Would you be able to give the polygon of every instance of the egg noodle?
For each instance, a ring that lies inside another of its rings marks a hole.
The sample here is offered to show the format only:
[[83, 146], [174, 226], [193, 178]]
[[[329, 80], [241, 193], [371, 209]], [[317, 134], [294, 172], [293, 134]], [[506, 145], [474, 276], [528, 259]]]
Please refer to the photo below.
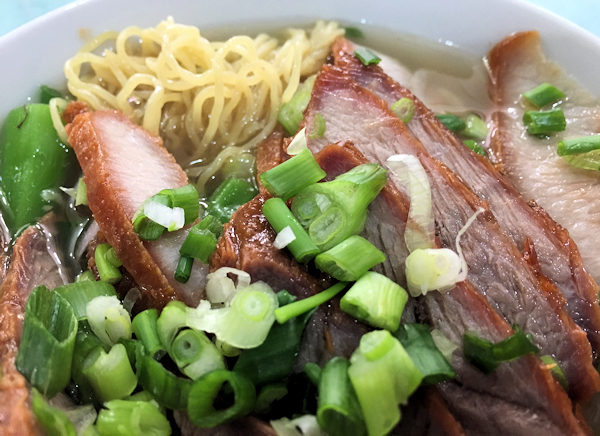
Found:
[[197, 183], [200, 189], [209, 178], [215, 174], [226, 160], [252, 149], [274, 129], [280, 105], [291, 98], [303, 78], [318, 71], [324, 61], [335, 38], [345, 31], [334, 22], [318, 22], [309, 30], [287, 28], [283, 42], [264, 33], [255, 37], [235, 36], [223, 42], [211, 42], [204, 38], [197, 27], [179, 24], [169, 18], [152, 28], [129, 27], [119, 32], [105, 32], [87, 44], [64, 65], [69, 91], [80, 100], [87, 102], [92, 109], [118, 109], [152, 133], [161, 136], [170, 152], [184, 165], [194, 161], [203, 163]]

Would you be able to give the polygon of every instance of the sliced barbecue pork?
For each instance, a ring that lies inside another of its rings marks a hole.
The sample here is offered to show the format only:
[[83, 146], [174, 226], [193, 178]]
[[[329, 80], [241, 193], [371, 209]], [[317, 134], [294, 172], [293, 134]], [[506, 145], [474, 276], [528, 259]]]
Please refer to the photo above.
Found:
[[143, 242], [133, 230], [132, 217], [145, 200], [163, 189], [181, 187], [188, 183], [186, 174], [162, 145], [161, 139], [152, 135], [133, 123], [124, 115], [115, 111], [80, 112], [68, 126], [69, 142], [75, 151], [83, 172], [86, 185], [89, 206], [105, 238], [115, 250], [127, 270], [142, 290], [142, 306], [161, 307], [176, 297], [191, 305], [197, 304], [204, 286], [204, 279], [209, 268], [196, 260], [190, 280], [185, 284], [177, 282], [173, 277], [179, 257], [179, 249], [186, 235], [185, 230], [165, 234], [156, 241]]
[[310, 103], [305, 113], [307, 131], [312, 131], [312, 122], [317, 113], [325, 119], [326, 129], [323, 138], [309, 138], [308, 145], [314, 153], [331, 143], [350, 140], [367, 159], [384, 165], [387, 158], [393, 154], [405, 153], [417, 156], [428, 173], [432, 187], [433, 205], [437, 229], [443, 246], [455, 249], [455, 238], [468, 219], [479, 209], [484, 209], [462, 237], [461, 246], [469, 267], [469, 280], [481, 295], [485, 296], [490, 304], [511, 323], [520, 325], [524, 331], [531, 333], [543, 353], [553, 355], [566, 373], [570, 383], [570, 391], [576, 398], [585, 399], [600, 389], [600, 377], [593, 366], [591, 349], [584, 333], [564, 311], [562, 297], [556, 290], [543, 287], [530, 266], [510, 239], [501, 229], [487, 205], [476, 196], [448, 169], [430, 157], [401, 121], [389, 110], [387, 104], [352, 80], [343, 70], [325, 65], [316, 81]]
[[46, 217], [40, 226], [30, 227], [17, 239], [12, 252], [12, 260], [5, 279], [0, 287], [0, 434], [7, 436], [17, 436], [42, 434], [30, 408], [29, 397], [29, 386], [26, 380], [18, 371], [15, 366], [22, 330], [26, 302], [33, 288], [39, 285], [45, 285], [51, 289], [65, 283], [62, 279], [52, 246], [42, 226], [51, 226], [51, 220]]
[[[508, 430], [513, 434], [527, 435], [542, 430], [549, 434], [584, 434], [584, 429], [573, 415], [569, 399], [547, 370], [535, 356], [527, 356], [512, 362], [503, 363], [491, 375], [485, 375], [466, 361], [462, 353], [462, 336], [468, 331], [495, 342], [503, 339], [512, 333], [509, 326], [473, 288], [469, 281], [457, 283], [455, 288], [447, 292], [431, 292], [416, 301], [425, 319], [459, 347], [453, 355], [452, 365], [457, 373], [457, 380], [443, 384], [439, 390], [469, 434], [500, 434]], [[404, 244], [403, 233], [408, 213], [409, 201], [401, 192], [388, 186], [382, 191], [387, 197], [388, 210], [377, 212], [370, 210], [373, 219], [383, 219], [396, 230], [395, 243], [404, 247], [404, 252], [409, 253]], [[354, 147], [347, 145], [343, 147], [327, 146], [318, 155], [319, 163], [326, 172], [341, 172], [367, 161]], [[404, 270], [404, 259], [394, 258], [391, 267]], [[480, 398], [485, 398], [487, 405], [486, 410], [478, 410], [476, 406]], [[381, 247], [379, 237], [370, 241]]]
[[[491, 145], [504, 173], [526, 199], [533, 200], [547, 211], [549, 215], [567, 229], [580, 250], [586, 268], [596, 280], [600, 279], [600, 257], [597, 252], [600, 241], [600, 176], [598, 172], [573, 167], [556, 154], [557, 143], [562, 139], [600, 133], [600, 105], [598, 101], [582, 89], [556, 65], [547, 59], [542, 51], [539, 34], [533, 31], [513, 34], [500, 42], [490, 51], [487, 60], [490, 77], [489, 90], [496, 109], [492, 116], [493, 127]], [[562, 90], [567, 96], [559, 106], [563, 111], [568, 124], [566, 130], [544, 138], [526, 134], [522, 118], [525, 110], [536, 110], [522, 101], [521, 94], [547, 81]]]
[[600, 307], [598, 303], [598, 286], [585, 269], [577, 247], [567, 232], [560, 226], [542, 209], [528, 204], [507, 179], [496, 170], [488, 160], [472, 152], [451, 132], [445, 128], [428, 108], [408, 90], [391, 79], [377, 66], [365, 67], [354, 57], [352, 44], [343, 38], [337, 41], [333, 49], [335, 64], [348, 74], [358, 83], [376, 94], [389, 105], [403, 97], [411, 98], [415, 104], [415, 115], [407, 125], [412, 134], [419, 140], [430, 155], [447, 165], [476, 194], [488, 203], [500, 225], [520, 249], [524, 249], [527, 238], [531, 238], [536, 248], [542, 272], [556, 285], [567, 301], [566, 309], [575, 322], [585, 330], [595, 352], [600, 351]]
[[[223, 234], [211, 259], [212, 270], [225, 266], [234, 267], [249, 272], [253, 281], [261, 280], [267, 283], [277, 291], [285, 289], [299, 298], [305, 298], [326, 289], [332, 282], [318, 271], [297, 263], [287, 250], [276, 249], [273, 245], [276, 234], [262, 213], [262, 205], [270, 195], [261, 186], [261, 192], [252, 200], [238, 209], [233, 215], [229, 223], [225, 225]], [[337, 354], [348, 358], [358, 345], [361, 336], [368, 331], [367, 327], [359, 323], [339, 309], [339, 297], [327, 305], [322, 305], [309, 321], [305, 330], [297, 366], [301, 370], [307, 361], [316, 362], [322, 365]], [[283, 135], [276, 131], [260, 144], [257, 151], [257, 169], [259, 174], [282, 162], [288, 157], [283, 150]]]

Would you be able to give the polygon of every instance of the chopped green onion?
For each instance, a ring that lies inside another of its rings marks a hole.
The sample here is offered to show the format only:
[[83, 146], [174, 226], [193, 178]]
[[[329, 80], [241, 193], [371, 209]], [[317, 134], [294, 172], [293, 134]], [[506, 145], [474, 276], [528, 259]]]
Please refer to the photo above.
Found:
[[57, 287], [53, 290], [68, 301], [72, 307], [75, 315], [78, 321], [85, 319], [87, 319], [86, 308], [87, 304], [97, 296], [117, 296], [113, 286], [106, 282], [98, 281], [88, 281], [86, 280]]
[[557, 148], [557, 152], [559, 156], [564, 156], [582, 154], [600, 149], [600, 134], [598, 135], [593, 135], [568, 139], [565, 139], [559, 142]]
[[345, 32], [345, 37], [350, 38], [361, 38], [364, 36], [363, 32], [359, 28], [352, 26], [348, 26], [344, 28]]
[[105, 257], [108, 263], [117, 268], [123, 265], [121, 260], [118, 257], [113, 247], [110, 247], [105, 254]]
[[225, 363], [223, 357], [214, 344], [208, 339], [204, 333], [193, 329], [184, 329], [178, 333], [172, 344], [170, 355], [183, 373], [194, 380], [207, 373], [217, 369], [225, 369]]
[[377, 164], [362, 164], [328, 182], [318, 183], [309, 186], [297, 194], [292, 203], [292, 211], [304, 228], [306, 228], [311, 239], [321, 250], [326, 250], [338, 244], [350, 236], [360, 233], [364, 226], [368, 205], [373, 201], [385, 184], [387, 179], [387, 171]]
[[562, 386], [564, 390], [568, 390], [568, 381], [564, 372], [553, 357], [549, 355], [540, 356], [540, 359], [547, 369], [549, 369], [552, 375], [555, 379]]
[[269, 286], [262, 282], [256, 282], [239, 291], [234, 297], [229, 307], [211, 309], [209, 301], [203, 300], [197, 308], [188, 311], [187, 322], [190, 327], [215, 334], [218, 339], [238, 348], [245, 349], [258, 347], [264, 342], [275, 319], [274, 312], [278, 305], [277, 297]]
[[[236, 290], [240, 290], [250, 285], [251, 278], [249, 274], [244, 271], [238, 269], [226, 267], [222, 267], [207, 275], [207, 282], [205, 291], [208, 300], [214, 305], [229, 303], [235, 295]], [[231, 274], [237, 276], [237, 286], [234, 282], [228, 275]]]
[[43, 286], [38, 286], [33, 290], [26, 303], [24, 321], [21, 342], [15, 364], [17, 369], [23, 374], [28, 381], [44, 395], [51, 398], [66, 387], [71, 375], [71, 365], [77, 330], [77, 320], [70, 304], [58, 294], [49, 290]]
[[150, 200], [144, 203], [143, 214], [150, 220], [164, 227], [170, 232], [181, 229], [185, 223], [185, 212], [183, 208], [179, 207], [171, 207], [163, 205], [161, 201], [156, 201], [153, 196]]
[[180, 256], [175, 272], [174, 277], [178, 282], [182, 283], [186, 283], [190, 277], [194, 259], [192, 257], [184, 256]]
[[199, 195], [197, 190], [194, 185], [189, 184], [182, 187], [171, 189], [165, 189], [160, 191], [158, 195], [163, 195], [169, 198], [169, 206], [173, 208], [182, 208], [184, 211], [184, 221], [185, 225], [193, 223], [199, 215]]
[[113, 400], [104, 404], [98, 415], [96, 427], [100, 436], [129, 436], [133, 435], [156, 436], [169, 436], [171, 433], [171, 428], [169, 422], [156, 404], [152, 402], [145, 401]]
[[[222, 369], [213, 371], [204, 375], [194, 382], [190, 390], [187, 411], [191, 422], [199, 428], [211, 428], [223, 423], [236, 419], [251, 412], [254, 406], [256, 394], [253, 384], [241, 374]], [[218, 397], [220, 393], [225, 391], [224, 387], [231, 388], [233, 397], [225, 407], [219, 405]]]
[[157, 321], [157, 332], [162, 344], [167, 351], [171, 349], [172, 343], [180, 329], [186, 326], [188, 316], [187, 314], [190, 309], [183, 302], [177, 301], [171, 301], [163, 309]]
[[382, 59], [375, 53], [371, 50], [365, 47], [357, 47], [354, 52], [354, 54], [361, 62], [364, 66], [368, 66], [374, 64], [374, 65], [378, 64]]
[[257, 193], [255, 187], [246, 180], [235, 178], [229, 178], [219, 185], [219, 186], [208, 199], [207, 208], [208, 214], [217, 217], [223, 225], [228, 222], [233, 214], [239, 207], [252, 199]]
[[91, 352], [98, 348], [106, 349], [107, 348], [92, 331], [87, 321], [81, 321], [77, 332], [73, 354], [71, 377], [77, 386], [79, 393], [79, 397], [82, 403], [97, 403], [96, 396], [91, 385], [83, 373], [83, 368], [86, 361]]
[[139, 340], [125, 338], [119, 339], [119, 344], [122, 344], [125, 348], [129, 361], [133, 369], [136, 365], [138, 355], [142, 355], [139, 353], [145, 352], [145, 348], [142, 342]]
[[132, 221], [134, 230], [142, 240], [156, 240], [163, 234], [166, 229], [165, 227], [149, 219], [143, 212], [146, 203], [150, 201], [157, 202], [168, 207], [170, 204], [170, 200], [168, 196], [158, 194], [145, 201], [135, 214]]
[[206, 229], [213, 233], [217, 239], [221, 236], [223, 229], [223, 225], [217, 217], [210, 215], [206, 215], [198, 224], [194, 225], [199, 229]]
[[313, 128], [309, 136], [310, 139], [322, 138], [324, 136], [326, 129], [326, 123], [324, 118], [322, 114], [318, 113], [314, 115], [313, 124]]
[[348, 374], [357, 396], [369, 435], [387, 434], [397, 424], [401, 416], [398, 404], [406, 404], [408, 398], [421, 383], [423, 375], [415, 365], [398, 340], [391, 335], [387, 330], [377, 330], [363, 335], [358, 348], [354, 352], [350, 359], [351, 364], [348, 370]]
[[417, 249], [410, 253], [405, 262], [406, 276], [409, 291], [412, 296], [424, 295], [428, 292], [434, 290], [446, 290], [451, 288], [459, 281], [464, 280], [461, 259], [457, 253], [447, 248], [427, 248], [425, 249]]
[[483, 372], [487, 374], [495, 370], [501, 362], [513, 360], [530, 353], [538, 353], [539, 349], [533, 344], [532, 339], [521, 330], [519, 326], [513, 326], [515, 333], [503, 340], [495, 344], [476, 335], [470, 332], [465, 333], [463, 339], [463, 347], [465, 358], [471, 363]]
[[297, 91], [289, 101], [284, 103], [281, 107], [278, 114], [278, 121], [285, 129], [288, 135], [294, 135], [298, 130], [299, 126], [303, 119], [303, 113], [309, 102], [316, 77], [315, 75], [309, 77], [299, 86]]
[[564, 131], [566, 128], [566, 121], [562, 109], [554, 109], [546, 111], [526, 111], [523, 116], [523, 122], [529, 134], [538, 135], [547, 135], [555, 132]]
[[415, 365], [424, 376], [423, 382], [426, 384], [435, 384], [441, 381], [454, 378], [456, 375], [453, 369], [437, 347], [427, 325], [407, 323], [401, 325], [399, 330], [394, 334], [399, 340]]
[[283, 200], [279, 198], [270, 198], [264, 203], [262, 211], [264, 215], [277, 233], [282, 232], [284, 228], [289, 227], [294, 235], [295, 239], [288, 244], [287, 247], [297, 261], [305, 263], [312, 259], [319, 251], [317, 247], [289, 209]]
[[539, 108], [558, 101], [567, 96], [564, 93], [552, 85], [548, 83], [543, 83], [528, 91], [523, 93], [523, 97], [531, 103]]
[[307, 145], [306, 132], [306, 127], [303, 127], [293, 138], [286, 150], [286, 153], [291, 156], [294, 156], [306, 149], [308, 149]]
[[273, 403], [282, 399], [288, 394], [288, 390], [285, 384], [281, 383], [275, 384], [270, 384], [263, 387], [260, 391], [257, 396], [256, 401], [254, 408], [254, 412], [260, 414], [264, 414], [270, 411], [271, 407]]
[[73, 424], [62, 410], [55, 408], [48, 404], [41, 394], [35, 388], [31, 390], [31, 408], [35, 416], [37, 421], [41, 426], [47, 436], [76, 436], [76, 432]]
[[304, 299], [296, 301], [292, 303], [279, 308], [275, 310], [275, 317], [278, 323], [282, 324], [293, 318], [303, 314], [311, 310], [328, 301], [344, 289], [347, 284], [348, 283], [340, 282], [321, 292]]
[[125, 310], [122, 304], [116, 296], [99, 296], [92, 299], [86, 306], [86, 313], [90, 326], [95, 334], [107, 345], [115, 344], [122, 338], [131, 338], [131, 321], [129, 313]]
[[238, 348], [232, 346], [224, 342], [217, 339], [215, 342], [215, 345], [221, 354], [226, 357], [236, 357], [240, 355], [242, 351]]
[[97, 244], [94, 254], [94, 257], [99, 276], [102, 281], [113, 284], [118, 282], [122, 277], [121, 273], [117, 267], [111, 263], [107, 257], [107, 253], [112, 247], [108, 243]]
[[137, 314], [132, 321], [131, 327], [136, 336], [142, 343], [147, 351], [151, 356], [159, 358], [164, 355], [165, 349], [158, 335], [157, 327], [158, 313], [156, 309], [148, 309]]
[[386, 162], [390, 170], [399, 180], [409, 193], [410, 201], [409, 211], [404, 235], [404, 239], [408, 250], [412, 252], [417, 249], [430, 248], [435, 247], [435, 230], [432, 203], [431, 189], [428, 176], [416, 155], [398, 154], [389, 157]]
[[341, 281], [356, 281], [371, 268], [379, 263], [384, 262], [386, 258], [385, 254], [368, 241], [360, 236], [354, 235], [349, 237], [337, 245], [326, 251], [316, 256], [315, 263], [318, 269]]
[[452, 342], [438, 329], [433, 329], [430, 333], [435, 345], [444, 357], [447, 362], [452, 362], [453, 354], [458, 348], [458, 346]]
[[82, 372], [98, 396], [103, 402], [123, 398], [131, 394], [137, 385], [137, 379], [130, 364], [124, 344], [115, 344], [107, 354], [102, 348], [96, 348], [88, 357], [84, 363]]
[[307, 435], [322, 436], [322, 431], [315, 416], [306, 414], [293, 419], [283, 418], [272, 420], [269, 422], [276, 434], [280, 436], [298, 436]]
[[388, 278], [378, 273], [369, 271], [359, 278], [357, 282], [351, 287], [341, 299], [340, 304], [341, 309], [355, 318], [365, 322], [374, 327], [383, 328], [392, 331], [397, 331], [403, 311], [408, 298], [407, 292], [400, 286]]
[[[308, 311], [301, 316], [295, 317], [284, 323], [273, 325], [266, 339], [259, 347], [247, 350], [242, 353], [235, 365], [234, 371], [242, 373], [257, 386], [259, 386], [286, 378], [292, 371], [300, 346], [304, 328], [315, 311]], [[285, 297], [284, 293], [278, 292], [280, 306], [290, 304], [293, 300]]]
[[488, 130], [487, 126], [485, 121], [478, 116], [474, 114], [470, 114], [466, 117], [465, 121], [466, 127], [462, 130], [462, 134], [470, 138], [478, 140], [483, 140], [487, 138]]
[[405, 123], [407, 123], [413, 118], [415, 108], [413, 100], [407, 97], [403, 97], [395, 102], [390, 106], [391, 111], [399, 118]]
[[136, 363], [137, 374], [139, 383], [145, 391], [149, 392], [152, 396], [160, 405], [173, 410], [182, 410], [187, 407], [188, 397], [192, 381], [187, 378], [178, 377], [171, 372], [164, 368], [162, 364], [146, 353], [142, 352], [137, 356]]
[[586, 169], [595, 170], [600, 170], [600, 140], [600, 135], [589, 135], [591, 136], [567, 139], [563, 140], [558, 143], [557, 152], [565, 161], [574, 166]]
[[77, 276], [75, 280], [76, 283], [84, 281], [92, 281], [92, 282], [96, 281], [96, 278], [94, 274], [91, 270], [87, 270], [85, 271], [84, 271], [78, 275]]
[[471, 150], [477, 154], [478, 154], [485, 157], [487, 156], [487, 154], [486, 150], [482, 147], [475, 141], [471, 139], [467, 139], [462, 142]]
[[322, 370], [320, 366], [317, 364], [313, 362], [308, 362], [304, 365], [303, 369], [309, 380], [316, 386], [318, 386]]
[[278, 232], [276, 237], [273, 243], [273, 246], [278, 249], [282, 249], [284, 248], [296, 239], [296, 237], [293, 232], [293, 231], [289, 225], [285, 227], [279, 232]]
[[259, 178], [264, 187], [272, 194], [285, 200], [294, 196], [304, 188], [317, 182], [324, 178], [326, 174], [316, 161], [310, 150], [304, 149], [298, 154], [269, 170], [261, 174]]
[[456, 133], [461, 131], [466, 128], [466, 123], [454, 114], [445, 113], [447, 114], [440, 114], [436, 115], [437, 119], [449, 130]]
[[332, 436], [361, 435], [366, 435], [366, 430], [360, 406], [348, 375], [349, 362], [341, 357], [333, 357], [322, 370], [318, 385], [319, 387], [317, 417], [320, 427]]
[[75, 195], [75, 206], [84, 205], [88, 205], [87, 192], [87, 188], [85, 183], [83, 177], [80, 177], [76, 186]]
[[214, 234], [208, 229], [201, 229], [195, 226], [193, 226], [189, 231], [186, 238], [179, 251], [182, 256], [198, 259], [204, 263], [208, 263], [210, 257], [216, 249], [217, 244], [217, 240]]

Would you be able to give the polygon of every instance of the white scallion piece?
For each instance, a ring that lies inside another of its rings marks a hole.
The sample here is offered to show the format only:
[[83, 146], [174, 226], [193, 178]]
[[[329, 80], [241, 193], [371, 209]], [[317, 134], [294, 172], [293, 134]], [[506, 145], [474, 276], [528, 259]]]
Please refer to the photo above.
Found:
[[290, 226], [285, 226], [277, 235], [274, 241], [274, 247], [278, 249], [282, 249], [284, 248], [296, 239], [296, 237], [292, 230]]
[[472, 224], [480, 213], [485, 210], [479, 208], [466, 222], [457, 234], [455, 242], [456, 244], [456, 252], [446, 248], [433, 248], [417, 249], [410, 253], [405, 262], [406, 276], [409, 293], [414, 297], [424, 295], [431, 290], [446, 291], [452, 288], [457, 283], [465, 280], [468, 272], [468, 268], [460, 246], [460, 238]]
[[427, 175], [418, 158], [411, 155], [399, 154], [391, 156], [387, 160], [387, 166], [407, 190], [409, 195], [410, 201], [409, 211], [404, 238], [408, 249], [411, 252], [417, 249], [431, 248], [435, 246], [435, 232], [430, 183]]
[[313, 415], [304, 415], [292, 420], [288, 418], [282, 418], [277, 420], [269, 421], [273, 429], [278, 436], [326, 436], [326, 434], [320, 427], [315, 416]]
[[293, 156], [298, 154], [305, 149], [307, 149], [306, 128], [302, 128], [295, 136], [289, 145], [286, 151], [288, 155]]
[[151, 199], [144, 204], [144, 214], [148, 219], [161, 225], [171, 232], [183, 228], [185, 221], [184, 209], [179, 207], [171, 208]]
[[[251, 278], [249, 274], [244, 271], [238, 269], [227, 267], [223, 267], [207, 275], [206, 293], [209, 301], [213, 304], [228, 304], [233, 298], [236, 292], [250, 285]], [[237, 286], [235, 283], [227, 274], [231, 274], [237, 276]]]
[[122, 338], [131, 338], [131, 319], [129, 314], [116, 296], [98, 296], [91, 300], [86, 307], [86, 315], [91, 328], [94, 333], [101, 341], [108, 345], [116, 344]]

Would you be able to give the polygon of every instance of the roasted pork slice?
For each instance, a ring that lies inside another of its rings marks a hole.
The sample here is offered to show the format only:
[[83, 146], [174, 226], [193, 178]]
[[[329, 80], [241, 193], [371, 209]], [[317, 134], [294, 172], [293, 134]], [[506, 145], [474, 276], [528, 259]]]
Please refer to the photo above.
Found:
[[[314, 151], [322, 150], [327, 144], [339, 141], [350, 140], [367, 159], [386, 165], [386, 159], [393, 154], [404, 153], [418, 156], [428, 174], [432, 188], [432, 198], [437, 230], [444, 246], [454, 250], [457, 233], [478, 209], [485, 210], [465, 232], [461, 244], [469, 269], [468, 277], [479, 293], [487, 298], [490, 305], [511, 323], [519, 325], [532, 335], [544, 354], [552, 354], [566, 373], [570, 383], [570, 390], [577, 399], [585, 399], [600, 389], [600, 377], [593, 366], [591, 349], [584, 333], [565, 312], [561, 295], [543, 287], [533, 271], [517, 248], [500, 227], [485, 203], [472, 193], [454, 174], [427, 155], [425, 149], [411, 134], [406, 127], [388, 108], [386, 103], [354, 82], [350, 77], [335, 67], [325, 66], [315, 83], [311, 100], [305, 113], [305, 123], [309, 132], [312, 128], [312, 122], [316, 114], [320, 114], [327, 124], [323, 138], [309, 138], [308, 145]], [[392, 175], [391, 179], [399, 190], [403, 189]]]
[[[600, 257], [597, 252], [600, 241], [600, 176], [597, 171], [581, 169], [570, 165], [556, 154], [557, 143], [562, 139], [600, 133], [600, 102], [580, 87], [556, 65], [545, 57], [541, 47], [539, 33], [531, 31], [513, 34], [500, 42], [491, 50], [487, 58], [490, 78], [489, 88], [495, 107], [492, 117], [493, 126], [491, 144], [495, 156], [499, 161], [506, 177], [510, 180], [526, 199], [531, 199], [546, 210], [551, 217], [567, 229], [580, 250], [586, 268], [596, 280], [600, 280]], [[537, 110], [526, 104], [520, 95], [545, 82], [551, 83], [565, 93], [567, 97], [558, 107], [563, 110], [567, 123], [566, 130], [544, 138], [527, 134], [522, 119], [525, 110]]]
[[[276, 234], [262, 213], [263, 202], [271, 196], [261, 186], [261, 191], [253, 200], [237, 209], [229, 223], [225, 225], [223, 234], [211, 259], [212, 270], [225, 266], [237, 268], [249, 273], [253, 281], [262, 280], [278, 291], [284, 288], [298, 298], [305, 298], [323, 290], [333, 283], [330, 279], [319, 272], [295, 261], [287, 250], [280, 250], [273, 246]], [[369, 329], [341, 311], [338, 298], [328, 305], [319, 308], [306, 327], [298, 360], [298, 369], [302, 370], [303, 364], [310, 361], [324, 364], [332, 357], [338, 355], [349, 357], [358, 345], [360, 338]], [[283, 150], [283, 137], [280, 132], [275, 132], [259, 145], [257, 152], [257, 169], [259, 173], [263, 172], [282, 162], [287, 156]]]
[[[536, 357], [527, 356], [512, 362], [503, 363], [491, 375], [485, 375], [466, 361], [462, 353], [462, 338], [465, 332], [474, 332], [479, 336], [495, 342], [503, 339], [512, 333], [511, 328], [490, 306], [483, 296], [476, 292], [469, 281], [457, 283], [455, 288], [447, 292], [430, 292], [425, 296], [413, 301], [418, 304], [421, 317], [444, 334], [449, 340], [458, 346], [451, 363], [457, 374], [457, 381], [449, 383], [455, 388], [450, 391], [443, 389], [439, 390], [447, 400], [450, 408], [460, 420], [470, 424], [464, 429], [473, 434], [499, 434], [502, 428], [522, 429], [514, 434], [524, 434], [541, 428], [551, 434], [583, 433], [582, 427], [572, 413], [569, 399]], [[408, 211], [409, 201], [402, 192], [387, 185], [379, 196], [387, 196], [387, 209], [383, 211], [370, 210], [373, 219], [385, 219], [391, 229], [396, 228], [396, 235], [392, 235], [396, 244], [402, 246], [404, 253], [408, 254], [403, 237]], [[352, 146], [347, 143], [344, 147], [327, 146], [316, 156], [325, 171], [341, 172], [365, 162], [365, 157]], [[455, 410], [454, 401], [477, 403], [479, 394], [489, 399], [489, 409], [504, 417], [503, 411], [516, 410], [520, 413], [506, 416], [507, 421], [504, 426], [495, 427], [493, 421], [486, 421], [488, 411], [462, 410], [460, 404]], [[404, 259], [400, 256], [393, 258], [391, 265], [394, 269], [404, 270]], [[392, 272], [389, 276], [393, 279], [397, 274]], [[399, 284], [406, 285], [403, 279]], [[377, 243], [377, 237], [371, 241]]]
[[8, 436], [42, 434], [30, 408], [28, 383], [15, 367], [15, 361], [18, 351], [22, 330], [26, 302], [33, 288], [42, 284], [52, 289], [63, 284], [52, 241], [47, 235], [42, 226], [49, 228], [52, 220], [46, 217], [40, 226], [30, 227], [17, 239], [12, 252], [12, 261], [4, 281], [0, 287], [0, 434]]
[[179, 255], [179, 249], [186, 235], [184, 230], [166, 234], [155, 241], [143, 242], [133, 230], [132, 217], [145, 200], [163, 189], [181, 187], [188, 183], [186, 174], [162, 145], [161, 139], [152, 135], [133, 123], [124, 115], [115, 111], [80, 112], [68, 126], [69, 141], [75, 152], [82, 168], [86, 185], [89, 206], [102, 232], [142, 291], [142, 306], [161, 307], [176, 297], [191, 305], [197, 304], [204, 287], [204, 281], [208, 268], [196, 260], [190, 279], [185, 285], [174, 280], [174, 274]]
[[[217, 248], [211, 259], [211, 269], [215, 270], [221, 267], [230, 267], [240, 269], [249, 273], [253, 281], [264, 281], [277, 290], [285, 289], [299, 298], [305, 298], [326, 288], [329, 282], [314, 271], [310, 271], [306, 265], [299, 264], [287, 251], [275, 248], [273, 244], [276, 234], [272, 227], [262, 213], [262, 208], [266, 199], [271, 196], [261, 185], [259, 194], [252, 200], [239, 208], [233, 215], [231, 219], [224, 227], [223, 236], [218, 240]], [[287, 156], [283, 150], [283, 134], [277, 130], [259, 144], [257, 152], [257, 172], [260, 174], [283, 162]]]
[[[407, 125], [412, 134], [420, 141], [430, 155], [447, 165], [476, 194], [487, 202], [502, 227], [520, 249], [524, 248], [527, 238], [531, 238], [536, 248], [542, 272], [555, 284], [566, 299], [568, 313], [586, 332], [595, 352], [600, 351], [600, 307], [598, 303], [598, 286], [585, 269], [577, 247], [566, 231], [548, 216], [543, 209], [529, 205], [508, 180], [486, 159], [472, 152], [451, 132], [445, 128], [428, 108], [408, 90], [391, 79], [377, 66], [364, 67], [354, 56], [352, 44], [343, 38], [337, 41], [333, 49], [336, 64], [355, 81], [373, 92], [389, 104], [403, 97], [411, 98], [415, 104], [415, 115]], [[533, 174], [532, 168], [527, 169]]]

